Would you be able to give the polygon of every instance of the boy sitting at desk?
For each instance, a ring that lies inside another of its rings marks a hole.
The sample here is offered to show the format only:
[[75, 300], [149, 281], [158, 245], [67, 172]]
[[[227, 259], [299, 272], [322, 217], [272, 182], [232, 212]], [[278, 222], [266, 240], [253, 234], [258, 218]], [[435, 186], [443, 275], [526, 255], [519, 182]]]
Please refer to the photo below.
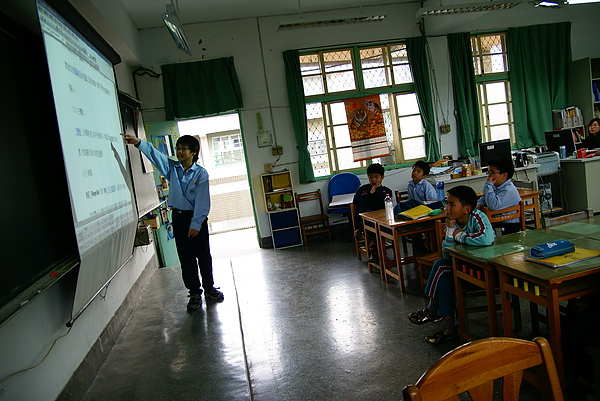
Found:
[[460, 243], [478, 246], [487, 246], [492, 244], [495, 236], [487, 216], [481, 211], [476, 209], [477, 201], [477, 196], [474, 190], [467, 186], [458, 186], [447, 190], [446, 219], [446, 225], [445, 234], [442, 246], [442, 257], [434, 263], [425, 288], [425, 293], [429, 298], [429, 303], [423, 310], [409, 314], [409, 320], [415, 324], [421, 324], [438, 322], [443, 320], [444, 328], [424, 338], [428, 342], [434, 344], [456, 337], [457, 331], [454, 319], [455, 311], [455, 292], [451, 257], [446, 251], [447, 247]]
[[[353, 199], [353, 203], [355, 206], [356, 213], [355, 217], [356, 229], [354, 236], [356, 236], [363, 231], [363, 222], [360, 213], [384, 209], [386, 196], [392, 197], [392, 190], [385, 186], [381, 186], [384, 178], [384, 169], [382, 165], [378, 163], [373, 163], [367, 167], [367, 175], [370, 182], [359, 187]], [[369, 261], [377, 263], [377, 247], [375, 238], [371, 238], [369, 244]]]
[[394, 210], [395, 214], [405, 211], [420, 205], [425, 205], [433, 209], [441, 208], [445, 207], [442, 203], [438, 201], [436, 190], [431, 183], [426, 180], [426, 178], [429, 174], [430, 170], [430, 164], [420, 160], [413, 165], [411, 175], [411, 180], [409, 181], [407, 186], [408, 200], [398, 203]]
[[[497, 158], [489, 161], [487, 174], [488, 176], [483, 189], [483, 196], [477, 201], [477, 208], [481, 210], [485, 205], [491, 210], [499, 210], [518, 205], [521, 200], [518, 190], [512, 180], [514, 173], [514, 166], [511, 158]], [[502, 222], [493, 223], [493, 227], [498, 235], [510, 234], [521, 230], [520, 218], [516, 218]]]

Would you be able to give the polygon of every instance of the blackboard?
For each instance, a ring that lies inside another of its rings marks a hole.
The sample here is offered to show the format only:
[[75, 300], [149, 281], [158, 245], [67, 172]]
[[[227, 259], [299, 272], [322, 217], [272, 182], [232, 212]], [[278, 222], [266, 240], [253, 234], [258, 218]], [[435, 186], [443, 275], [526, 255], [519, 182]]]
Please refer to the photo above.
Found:
[[0, 118], [3, 122], [3, 128], [0, 133], [0, 168], [2, 172], [2, 194], [0, 203], [6, 224], [0, 235], [2, 248], [0, 255], [0, 308], [5, 307], [11, 300], [45, 276], [49, 275], [62, 261], [77, 259], [77, 248], [59, 137], [51, 90], [41, 38], [37, 35], [0, 13], [0, 51], [4, 60], [0, 65], [0, 84], [3, 94], [0, 98]]

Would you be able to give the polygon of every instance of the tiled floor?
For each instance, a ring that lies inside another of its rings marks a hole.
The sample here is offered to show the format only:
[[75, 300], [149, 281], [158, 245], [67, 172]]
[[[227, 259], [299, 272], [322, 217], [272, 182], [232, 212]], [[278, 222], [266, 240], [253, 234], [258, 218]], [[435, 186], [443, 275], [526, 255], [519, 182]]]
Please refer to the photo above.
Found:
[[425, 343], [422, 337], [439, 328], [434, 325], [416, 326], [407, 321], [407, 314], [424, 307], [425, 299], [420, 292], [414, 269], [408, 269], [407, 293], [400, 293], [396, 282], [383, 283], [377, 273], [369, 273], [365, 262], [356, 259], [351, 238], [339, 231], [331, 243], [322, 238], [311, 239], [308, 246], [280, 250], [258, 249], [254, 229], [211, 235], [216, 283], [226, 295], [223, 303], [205, 303], [199, 311], [186, 312], [187, 295], [177, 267], [157, 270], [106, 362], [86, 395], [87, 400], [402, 400], [402, 387], [416, 381], [425, 370], [446, 352], [460, 344], [458, 340], [435, 346]]

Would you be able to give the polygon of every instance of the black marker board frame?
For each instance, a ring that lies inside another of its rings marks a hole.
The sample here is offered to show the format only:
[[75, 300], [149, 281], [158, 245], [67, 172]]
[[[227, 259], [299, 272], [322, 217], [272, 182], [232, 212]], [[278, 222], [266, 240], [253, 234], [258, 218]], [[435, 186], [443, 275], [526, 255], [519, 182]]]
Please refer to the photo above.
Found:
[[3, 251], [0, 255], [0, 325], [6, 321], [46, 288], [76, 266], [79, 261], [65, 172], [51, 88], [42, 40], [40, 36], [0, 13], [0, 51], [7, 62], [0, 63], [0, 86], [5, 96], [0, 97], [0, 118], [6, 123], [0, 135], [0, 167], [4, 173], [3, 182], [4, 191], [1, 203], [6, 223], [1, 235]]

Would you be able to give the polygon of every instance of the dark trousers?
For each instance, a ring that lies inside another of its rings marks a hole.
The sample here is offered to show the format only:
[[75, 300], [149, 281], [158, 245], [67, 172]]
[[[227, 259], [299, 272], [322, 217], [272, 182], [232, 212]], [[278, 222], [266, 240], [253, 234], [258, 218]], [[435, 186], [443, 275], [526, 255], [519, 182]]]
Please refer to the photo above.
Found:
[[[214, 288], [212, 268], [212, 259], [210, 251], [209, 236], [207, 218], [203, 223], [197, 236], [193, 238], [188, 237], [188, 233], [193, 215], [193, 211], [185, 211], [173, 210], [172, 216], [173, 230], [177, 250], [182, 272], [182, 276], [185, 287], [189, 290], [190, 294], [202, 294], [202, 286], [205, 290]], [[200, 272], [201, 282], [198, 272], [198, 267]]]

